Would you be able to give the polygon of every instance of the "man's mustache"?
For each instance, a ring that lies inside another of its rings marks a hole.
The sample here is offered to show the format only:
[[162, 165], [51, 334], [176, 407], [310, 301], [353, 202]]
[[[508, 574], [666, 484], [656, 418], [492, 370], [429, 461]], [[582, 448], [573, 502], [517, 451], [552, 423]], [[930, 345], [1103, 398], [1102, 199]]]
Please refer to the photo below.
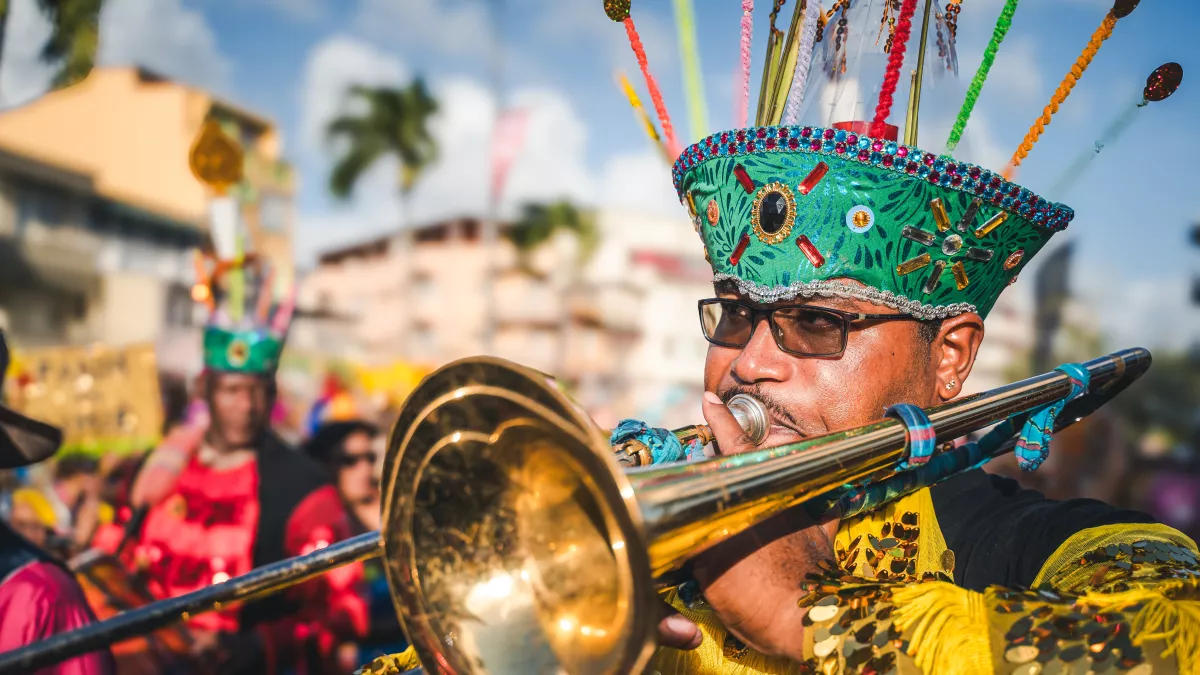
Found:
[[726, 404], [734, 396], [740, 394], [747, 395], [761, 402], [775, 420], [781, 421], [798, 433], [805, 434], [804, 426], [784, 402], [774, 396], [758, 384], [740, 385], [734, 384], [716, 393]]

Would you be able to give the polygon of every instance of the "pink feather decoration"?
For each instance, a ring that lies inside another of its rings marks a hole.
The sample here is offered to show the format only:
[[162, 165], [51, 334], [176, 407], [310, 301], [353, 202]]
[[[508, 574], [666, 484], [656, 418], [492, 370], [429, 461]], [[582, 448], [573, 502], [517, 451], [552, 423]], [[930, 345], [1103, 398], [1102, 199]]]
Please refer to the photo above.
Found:
[[735, 128], [746, 128], [748, 121], [749, 107], [751, 49], [752, 29], [753, 25], [752, 16], [754, 4], [753, 0], [742, 0], [742, 10], [740, 47], [741, 59], [741, 102], [737, 112]]
[[677, 140], [660, 90], [648, 67], [648, 60], [642, 42], [631, 17], [626, 17], [623, 22], [632, 48], [647, 85], [657, 116], [662, 127], [665, 143], [672, 162], [681, 154], [681, 148]]

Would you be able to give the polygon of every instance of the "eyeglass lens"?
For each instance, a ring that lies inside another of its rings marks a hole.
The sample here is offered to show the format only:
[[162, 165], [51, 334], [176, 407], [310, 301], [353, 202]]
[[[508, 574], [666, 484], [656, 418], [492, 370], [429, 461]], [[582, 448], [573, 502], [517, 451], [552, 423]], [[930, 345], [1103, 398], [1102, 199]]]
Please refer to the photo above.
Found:
[[[777, 344], [782, 350], [797, 354], [815, 356], [838, 354], [843, 348], [845, 321], [838, 315], [815, 308], [797, 307], [786, 307], [773, 310], [769, 324]], [[755, 327], [756, 313], [747, 306], [731, 301], [717, 301], [702, 305], [702, 326], [706, 338], [723, 346], [744, 347], [749, 341]]]

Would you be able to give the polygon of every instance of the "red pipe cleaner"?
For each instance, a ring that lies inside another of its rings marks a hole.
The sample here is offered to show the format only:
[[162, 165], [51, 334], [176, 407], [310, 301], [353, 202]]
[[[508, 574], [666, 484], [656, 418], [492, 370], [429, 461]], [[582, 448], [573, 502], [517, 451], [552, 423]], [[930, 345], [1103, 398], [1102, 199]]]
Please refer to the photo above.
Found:
[[893, 43], [870, 134], [873, 138], [882, 138], [885, 132], [886, 122], [894, 102], [894, 95], [900, 78], [900, 74], [911, 33], [911, 20], [916, 10], [917, 0], [904, 0], [894, 33]]
[[675, 136], [673, 128], [660, 91], [656, 82], [649, 70], [647, 56], [631, 17], [626, 17], [623, 22], [625, 26], [629, 40], [645, 80], [660, 123], [662, 127], [667, 149], [673, 162], [681, 153], [681, 149]]

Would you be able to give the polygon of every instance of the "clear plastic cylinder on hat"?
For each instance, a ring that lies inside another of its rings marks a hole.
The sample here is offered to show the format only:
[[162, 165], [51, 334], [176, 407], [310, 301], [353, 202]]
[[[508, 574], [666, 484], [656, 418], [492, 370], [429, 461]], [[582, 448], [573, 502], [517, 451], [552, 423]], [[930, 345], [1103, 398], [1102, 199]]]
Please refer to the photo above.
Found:
[[[901, 0], [838, 0], [824, 8], [815, 31], [811, 60], [797, 117], [792, 123], [823, 127], [842, 126], [857, 122], [863, 125], [858, 133], [867, 133], [875, 114], [892, 49], [897, 25], [901, 20]], [[954, 107], [961, 98], [963, 86], [956, 81], [958, 66], [955, 38], [941, 4], [934, 0], [930, 7], [930, 24], [925, 32], [924, 66], [922, 76], [923, 111], [928, 119], [918, 145], [927, 151], [940, 152], [945, 134], [933, 131], [948, 127]], [[888, 123], [899, 129], [889, 129], [889, 137], [902, 140], [913, 75], [919, 57], [925, 1], [918, 0], [915, 13], [910, 22], [911, 37], [908, 43]], [[819, 5], [809, 2], [809, 8]]]

